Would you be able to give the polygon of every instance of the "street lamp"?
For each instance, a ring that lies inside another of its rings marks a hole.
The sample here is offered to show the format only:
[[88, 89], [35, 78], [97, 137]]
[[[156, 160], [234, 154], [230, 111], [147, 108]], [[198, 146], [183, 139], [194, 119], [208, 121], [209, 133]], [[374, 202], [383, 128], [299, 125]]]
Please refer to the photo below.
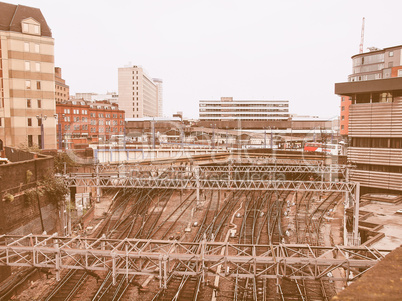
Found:
[[44, 126], [43, 121], [47, 119], [47, 116], [45, 115], [39, 114], [41, 115], [36, 115], [36, 117], [41, 128], [41, 142], [40, 149], [44, 149]]
[[[59, 116], [58, 114], [54, 114], [54, 118], [56, 119], [57, 127], [58, 146], [59, 149], [62, 149], [62, 124], [60, 123]], [[65, 116], [65, 114], [62, 114], [63, 119]]]

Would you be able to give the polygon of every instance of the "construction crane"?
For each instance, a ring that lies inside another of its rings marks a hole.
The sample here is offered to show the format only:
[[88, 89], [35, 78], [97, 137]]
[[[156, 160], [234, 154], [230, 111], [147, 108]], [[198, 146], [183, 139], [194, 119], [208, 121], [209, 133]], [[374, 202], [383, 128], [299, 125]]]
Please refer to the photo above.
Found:
[[360, 55], [362, 52], [363, 54], [363, 50], [364, 36], [364, 30], [365, 22], [365, 18], [363, 17], [362, 23], [361, 38], [359, 50]]

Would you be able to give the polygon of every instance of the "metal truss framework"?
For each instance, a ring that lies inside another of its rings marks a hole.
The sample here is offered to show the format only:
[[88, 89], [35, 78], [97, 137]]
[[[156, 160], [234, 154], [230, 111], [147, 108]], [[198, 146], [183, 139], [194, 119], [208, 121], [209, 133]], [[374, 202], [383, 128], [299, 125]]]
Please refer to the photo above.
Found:
[[197, 179], [191, 178], [158, 178], [147, 177], [149, 178], [130, 177], [114, 178], [109, 175], [100, 175], [96, 177], [82, 175], [71, 177], [67, 176], [63, 179], [69, 187], [83, 187], [88, 186], [104, 188], [135, 188], [158, 189], [191, 189], [214, 190], [268, 190], [287, 191], [291, 190], [304, 191], [313, 191], [350, 192], [353, 198], [354, 191], [358, 184], [353, 182], [334, 182], [312, 181], [287, 181], [263, 179], [238, 180], [234, 179], [230, 179], [230, 177], [205, 179], [201, 178]]
[[[111, 271], [115, 282], [117, 275], [139, 275], [158, 276], [161, 288], [166, 288], [168, 278], [172, 275], [185, 275], [200, 276], [204, 280], [206, 276], [219, 276], [227, 278], [239, 277], [243, 278], [300, 279], [315, 279], [338, 281], [352, 281], [373, 266], [391, 250], [379, 250], [362, 247], [291, 245], [267, 245], [235, 244], [203, 241], [199, 243], [159, 240], [130, 239], [114, 240], [104, 238], [60, 237], [55, 234], [51, 236], [40, 235], [14, 236], [4, 235], [0, 236], [0, 266], [33, 267], [55, 269], [58, 281], [61, 269], [78, 269], [92, 271]], [[178, 270], [173, 268], [179, 263], [186, 268]], [[354, 278], [350, 277], [350, 271], [354, 273]], [[331, 274], [334, 270], [343, 271]]]
[[96, 168], [98, 173], [118, 174], [143, 173], [147, 172], [156, 173], [194, 172], [197, 168], [200, 174], [209, 173], [241, 172], [257, 172], [280, 173], [295, 173], [338, 174], [346, 175], [347, 166], [334, 164], [330, 165], [323, 165], [322, 163], [312, 164], [309, 162], [306, 164], [296, 164], [274, 165], [268, 163], [262, 164], [255, 164], [259, 162], [253, 162], [253, 164], [243, 165], [239, 165], [239, 162], [232, 163], [224, 166], [204, 166], [182, 165], [131, 165], [127, 164], [113, 165], [98, 165]]

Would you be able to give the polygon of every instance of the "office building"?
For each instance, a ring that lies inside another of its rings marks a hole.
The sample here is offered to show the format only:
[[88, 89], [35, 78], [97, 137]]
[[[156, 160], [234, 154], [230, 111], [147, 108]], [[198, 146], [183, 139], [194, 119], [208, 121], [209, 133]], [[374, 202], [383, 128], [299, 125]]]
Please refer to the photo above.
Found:
[[270, 127], [280, 129], [285, 129], [290, 127], [289, 102], [288, 100], [233, 100], [233, 97], [221, 97], [221, 100], [199, 100], [199, 125], [202, 126], [208, 127], [212, 124], [218, 128], [223, 128], [234, 129], [238, 128], [251, 129], [261, 129]]
[[402, 46], [396, 46], [353, 55], [353, 70], [348, 82], [335, 84], [335, 94], [350, 98], [348, 133], [349, 140], [348, 159], [356, 168], [351, 173], [351, 180], [360, 182], [363, 190], [402, 191], [402, 63]]
[[150, 78], [141, 66], [129, 66], [129, 67], [119, 68], [118, 71], [118, 101], [120, 109], [124, 110], [126, 114], [126, 118], [132, 118], [155, 117], [162, 116], [162, 95], [163, 91], [162, 86], [162, 80]]
[[21, 5], [16, 5], [0, 2], [0, 138], [6, 146], [32, 146], [36, 145], [42, 148], [56, 148], [56, 141], [55, 73], [54, 66], [54, 40], [50, 29], [40, 9]]
[[262, 120], [267, 121], [276, 121], [287, 120], [289, 117], [289, 101], [285, 100], [272, 101], [268, 100], [233, 100], [233, 97], [221, 97], [221, 101], [213, 100], [200, 100], [199, 105], [199, 114], [200, 120], [210, 121], [225, 120], [232, 120], [232, 119], [248, 121], [258, 121]]

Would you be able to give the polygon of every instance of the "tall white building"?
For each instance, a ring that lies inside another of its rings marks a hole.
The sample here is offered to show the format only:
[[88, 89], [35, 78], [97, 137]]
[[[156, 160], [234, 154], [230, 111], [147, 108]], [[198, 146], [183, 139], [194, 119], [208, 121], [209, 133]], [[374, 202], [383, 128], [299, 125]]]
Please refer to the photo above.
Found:
[[158, 117], [163, 117], [163, 83], [162, 79], [156, 78], [153, 79], [157, 86], [158, 96]]
[[147, 75], [143, 68], [139, 66], [122, 67], [118, 69], [118, 100], [119, 108], [125, 111], [126, 118], [158, 117], [162, 115], [162, 80], [158, 79], [154, 79]]
[[200, 121], [217, 121], [232, 120], [255, 121], [281, 121], [289, 119], [289, 100], [235, 100], [231, 97], [221, 97], [221, 100], [199, 100], [199, 115]]

